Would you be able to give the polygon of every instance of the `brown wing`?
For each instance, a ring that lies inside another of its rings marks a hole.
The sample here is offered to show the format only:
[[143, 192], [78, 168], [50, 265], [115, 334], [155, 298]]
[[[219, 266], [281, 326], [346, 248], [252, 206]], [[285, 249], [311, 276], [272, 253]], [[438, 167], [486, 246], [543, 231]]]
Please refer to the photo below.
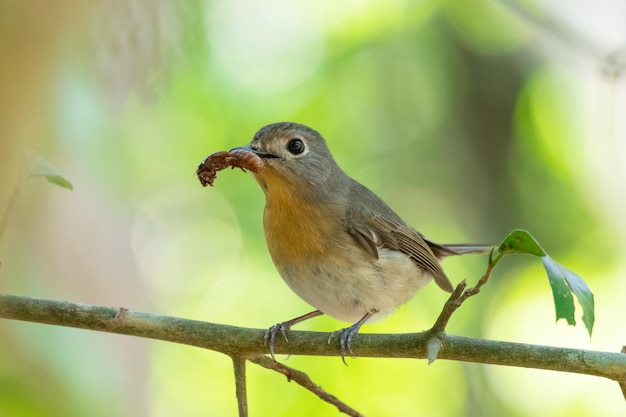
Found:
[[350, 201], [359, 201], [365, 204], [350, 204], [346, 216], [346, 229], [360, 246], [374, 257], [378, 258], [378, 248], [382, 247], [402, 252], [411, 258], [417, 266], [431, 274], [438, 285], [444, 290], [449, 292], [453, 291], [453, 286], [440, 265], [437, 258], [421, 235], [414, 229], [407, 225], [379, 198], [369, 190], [354, 181]]

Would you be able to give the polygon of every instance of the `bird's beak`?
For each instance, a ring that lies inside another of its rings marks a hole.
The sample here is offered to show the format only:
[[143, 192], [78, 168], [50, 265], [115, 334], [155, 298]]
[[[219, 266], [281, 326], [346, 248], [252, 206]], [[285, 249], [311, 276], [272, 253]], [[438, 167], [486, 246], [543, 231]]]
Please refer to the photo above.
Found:
[[251, 148], [249, 144], [245, 146], [237, 147], [230, 150], [229, 152], [231, 152], [237, 150], [241, 150], [251, 152], [264, 159], [271, 158], [279, 158], [276, 155], [258, 150]]

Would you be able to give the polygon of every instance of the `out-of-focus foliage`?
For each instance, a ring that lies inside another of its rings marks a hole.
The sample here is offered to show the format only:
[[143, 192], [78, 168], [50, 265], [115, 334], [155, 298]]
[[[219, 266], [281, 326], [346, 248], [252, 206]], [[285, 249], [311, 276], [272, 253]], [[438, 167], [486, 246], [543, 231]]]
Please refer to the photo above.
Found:
[[[37, 180], [26, 182], [0, 247], [0, 292], [124, 307], [261, 329], [311, 310], [280, 281], [265, 247], [261, 223], [264, 196], [249, 174], [225, 170], [212, 190], [201, 188], [193, 173], [205, 154], [247, 143], [257, 129], [268, 123], [292, 119], [321, 130], [343, 169], [375, 191], [421, 232], [437, 242], [496, 241], [513, 228], [529, 229], [554, 257], [585, 278], [596, 295], [596, 323], [591, 341], [583, 328], [553, 322], [552, 296], [540, 266], [522, 259], [507, 260], [480, 295], [466, 303], [449, 324], [449, 332], [469, 336], [615, 351], [624, 344], [625, 243], [626, 229], [624, 86], [620, 64], [625, 8], [622, 2], [550, 2], [549, 6], [510, 1], [253, 1], [247, 0], [82, 2], [68, 0], [0, 2], [0, 210], [5, 206], [21, 168], [23, 147], [33, 149], [73, 181], [73, 193]], [[4, 320], [0, 324], [0, 416], [220, 416], [236, 414], [230, 359], [219, 354], [171, 344]], [[293, 357], [287, 362], [366, 415], [623, 416], [624, 401], [615, 383], [583, 376], [439, 361], [355, 359], [346, 368], [338, 358]], [[276, 374], [249, 367], [250, 408], [254, 415], [333, 415], [337, 411]], [[430, 285], [384, 322], [365, 326], [363, 332], [411, 332], [431, 327], [447, 295]], [[460, 257], [443, 263], [453, 281], [478, 278], [486, 266], [486, 257]], [[302, 329], [330, 331], [345, 325], [324, 317], [301, 324]]]
[[27, 177], [28, 178], [37, 178], [42, 177], [51, 183], [70, 190], [74, 189], [71, 182], [66, 178], [54, 167], [42, 158], [38, 156], [33, 156], [31, 164]]

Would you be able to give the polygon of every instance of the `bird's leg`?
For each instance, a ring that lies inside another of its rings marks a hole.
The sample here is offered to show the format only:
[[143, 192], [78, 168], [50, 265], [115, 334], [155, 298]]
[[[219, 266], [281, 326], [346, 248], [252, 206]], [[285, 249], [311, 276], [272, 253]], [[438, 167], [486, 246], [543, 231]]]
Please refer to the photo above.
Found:
[[353, 354], [351, 350], [351, 341], [353, 336], [357, 334], [363, 324], [377, 312], [375, 311], [366, 313], [361, 319], [352, 325], [346, 328], [333, 332], [330, 336], [328, 340], [329, 345], [335, 336], [340, 336], [340, 345], [342, 360], [345, 365], [347, 365], [345, 358], [346, 353], [349, 353], [353, 358]]
[[275, 360], [274, 350], [276, 334], [279, 332], [282, 334], [286, 342], [288, 342], [287, 336], [287, 332], [292, 326], [305, 320], [319, 316], [325, 314], [318, 310], [316, 310], [311, 312], [290, 320], [284, 322], [278, 323], [272, 326], [265, 332], [264, 337], [264, 341], [265, 345], [269, 345], [270, 353], [273, 360]]

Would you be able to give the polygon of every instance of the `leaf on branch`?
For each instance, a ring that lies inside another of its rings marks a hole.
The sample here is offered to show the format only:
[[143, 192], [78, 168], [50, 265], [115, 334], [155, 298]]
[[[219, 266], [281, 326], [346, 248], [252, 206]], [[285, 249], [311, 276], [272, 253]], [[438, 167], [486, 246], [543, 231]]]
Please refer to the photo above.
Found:
[[489, 261], [492, 267], [496, 265], [504, 255], [517, 253], [533, 255], [541, 258], [552, 289], [557, 321], [562, 318], [566, 320], [569, 325], [576, 325], [575, 317], [574, 294], [583, 310], [582, 320], [590, 336], [592, 331], [595, 320], [593, 294], [583, 279], [573, 272], [551, 259], [545, 251], [529, 232], [522, 230], [514, 230], [492, 251]]
[[511, 232], [492, 252], [490, 259], [491, 266], [494, 266], [504, 255], [517, 253], [522, 254], [527, 254], [542, 257], [547, 254], [530, 233], [520, 229], [518, 229]]
[[575, 325], [573, 293], [581, 306], [583, 311], [582, 320], [591, 338], [593, 327], [595, 321], [594, 304], [594, 298], [593, 294], [583, 279], [573, 272], [569, 270], [546, 255], [542, 259], [543, 264], [546, 271], [552, 288], [556, 312], [556, 320], [563, 318], [571, 325]]
[[49, 182], [64, 188], [71, 190], [73, 190], [73, 186], [71, 182], [64, 177], [60, 172], [44, 159], [39, 156], [35, 156], [29, 171], [27, 178], [31, 178], [44, 177]]

